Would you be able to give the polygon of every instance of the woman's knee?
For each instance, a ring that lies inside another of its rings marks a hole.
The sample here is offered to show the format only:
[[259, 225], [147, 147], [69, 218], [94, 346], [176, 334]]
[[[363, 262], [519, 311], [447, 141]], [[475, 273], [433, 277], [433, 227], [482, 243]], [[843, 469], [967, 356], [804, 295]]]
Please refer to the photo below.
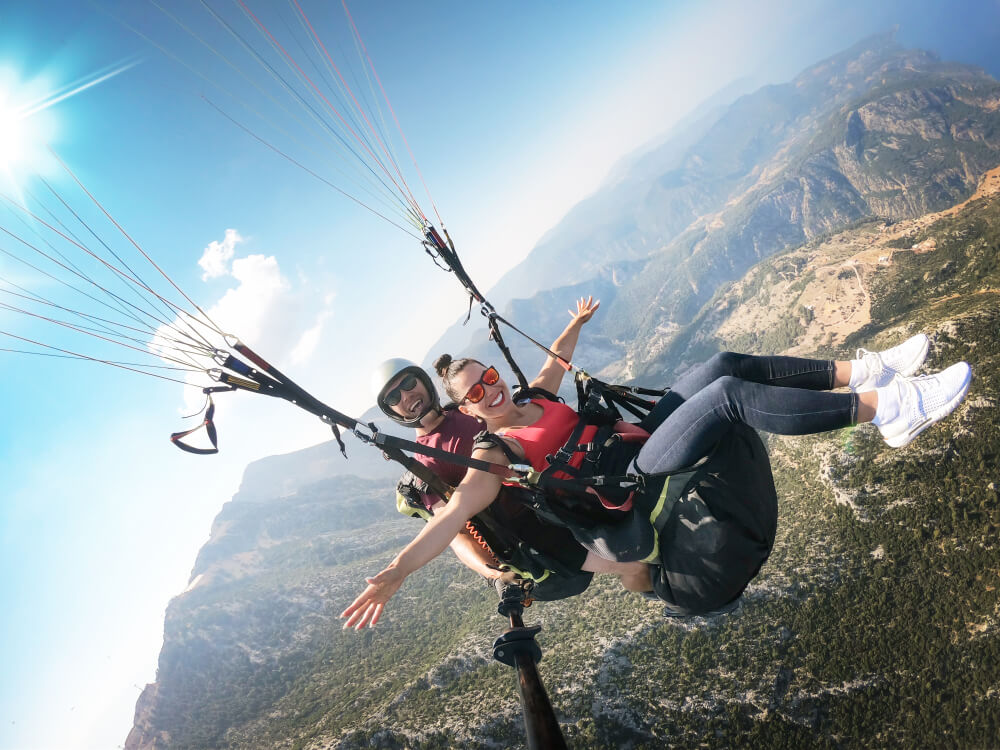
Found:
[[704, 390], [706, 401], [705, 406], [714, 410], [717, 414], [722, 415], [729, 421], [743, 421], [743, 406], [752, 398], [748, 390], [753, 387], [753, 383], [734, 376], [726, 375], [717, 379]]
[[729, 375], [723, 375], [713, 381], [710, 385], [706, 387], [705, 391], [710, 392], [716, 396], [716, 400], [729, 400], [734, 396], [739, 394], [746, 382], [737, 376]]
[[741, 366], [747, 355], [726, 351], [717, 353], [708, 360], [707, 365], [716, 375], [717, 378], [727, 376], [734, 376], [739, 377], [741, 374]]
[[629, 591], [645, 592], [653, 590], [652, 580], [650, 570], [650, 566], [644, 563], [639, 563], [643, 567], [627, 574], [620, 574], [620, 578], [623, 588]]
[[649, 566], [645, 563], [639, 562], [618, 562], [600, 557], [589, 550], [585, 560], [581, 567], [583, 571], [598, 573], [608, 573], [617, 575], [634, 577], [644, 574], [648, 575]]

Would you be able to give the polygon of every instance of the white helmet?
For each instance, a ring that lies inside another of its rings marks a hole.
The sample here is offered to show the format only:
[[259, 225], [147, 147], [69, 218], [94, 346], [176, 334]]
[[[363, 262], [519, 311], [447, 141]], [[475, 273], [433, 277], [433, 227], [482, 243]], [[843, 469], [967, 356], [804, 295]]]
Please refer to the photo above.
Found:
[[[408, 426], [417, 426], [425, 415], [433, 411], [441, 412], [440, 401], [435, 387], [430, 377], [424, 369], [409, 360], [401, 358], [392, 358], [380, 364], [372, 374], [371, 385], [373, 394], [380, 410], [397, 423]], [[385, 397], [389, 384], [400, 375], [405, 373], [410, 373], [417, 377], [425, 386], [429, 395], [429, 402], [419, 415], [411, 419], [407, 419], [401, 416], [385, 403]]]

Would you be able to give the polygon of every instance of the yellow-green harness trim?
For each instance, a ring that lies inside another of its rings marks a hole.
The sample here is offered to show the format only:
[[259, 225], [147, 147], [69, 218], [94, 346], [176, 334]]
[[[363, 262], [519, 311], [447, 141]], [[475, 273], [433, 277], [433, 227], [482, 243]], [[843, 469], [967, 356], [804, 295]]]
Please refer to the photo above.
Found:
[[[657, 518], [663, 511], [669, 489], [671, 476], [667, 476], [664, 482], [663, 488], [653, 509], [649, 516], [650, 523], [655, 527]], [[659, 534], [653, 534], [653, 549], [650, 555], [643, 559], [642, 562], [650, 563], [656, 561], [659, 557]]]

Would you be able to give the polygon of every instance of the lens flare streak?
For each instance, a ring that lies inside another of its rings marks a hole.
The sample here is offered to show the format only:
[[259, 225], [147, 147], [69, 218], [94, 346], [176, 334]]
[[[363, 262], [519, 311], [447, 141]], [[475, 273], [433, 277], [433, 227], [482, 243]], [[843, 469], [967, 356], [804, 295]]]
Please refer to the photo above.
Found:
[[25, 119], [37, 113], [103, 82], [107, 81], [123, 73], [139, 64], [141, 60], [136, 59], [122, 64], [112, 70], [104, 69], [84, 77], [65, 86], [60, 90], [53, 92], [22, 107], [17, 113], [20, 119]]
[[0, 173], [6, 176], [6, 182], [16, 187], [16, 173], [20, 170], [32, 170], [37, 160], [48, 145], [45, 133], [50, 130], [42, 123], [34, 123], [29, 127], [28, 120], [64, 101], [111, 79], [138, 65], [141, 59], [128, 59], [111, 64], [39, 96], [39, 81], [22, 79], [8, 69], [0, 80]]

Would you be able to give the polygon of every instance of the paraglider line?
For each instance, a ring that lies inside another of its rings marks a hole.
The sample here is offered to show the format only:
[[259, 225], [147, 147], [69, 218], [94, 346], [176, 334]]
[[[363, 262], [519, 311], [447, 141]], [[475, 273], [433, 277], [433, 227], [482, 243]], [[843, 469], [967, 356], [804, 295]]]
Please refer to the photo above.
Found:
[[[110, 360], [106, 360], [85, 355], [75, 352], [39, 342], [31, 339], [13, 334], [6, 331], [0, 330], [0, 335], [4, 335], [28, 343], [56, 351], [75, 358], [109, 365], [141, 374], [181, 384], [190, 387], [199, 387], [192, 383], [178, 379], [152, 373]], [[203, 372], [199, 370], [192, 370], [192, 372]], [[141, 368], [147, 365], [140, 365]]]
[[[302, 77], [322, 99], [333, 113], [338, 117], [347, 129], [382, 169], [400, 192], [409, 195], [409, 190], [404, 190], [396, 181], [383, 163], [358, 135], [342, 115], [316, 86], [298, 64], [275, 38], [267, 28], [247, 6], [243, 0], [235, 0], [239, 5], [277, 49], [281, 52]], [[414, 206], [419, 212], [419, 206]]]
[[[217, 22], [233, 36], [282, 87], [286, 92], [298, 102], [327, 133], [335, 138], [355, 158], [355, 164], [360, 164], [370, 173], [375, 182], [385, 190], [388, 197], [395, 201], [406, 211], [412, 210], [396, 190], [390, 187], [373, 168], [325, 118], [279, 73], [261, 55], [252, 45], [223, 18], [203, 0], [200, 2]], [[254, 82], [250, 76], [174, 18], [180, 26], [224, 61], [270, 100], [276, 104], [300, 124], [306, 125], [301, 119], [292, 113]], [[280, 131], [284, 130], [276, 126], [242, 100], [217, 84], [212, 84], [242, 103], [248, 109]], [[335, 151], [343, 159], [348, 162], [342, 155]], [[174, 17], [165, 11], [169, 18]], [[385, 172], [385, 167], [380, 165]]]
[[341, 194], [415, 239], [420, 240], [419, 236], [414, 234], [410, 231], [337, 186], [286, 153], [270, 143], [236, 120], [210, 100], [205, 97], [205, 101], [213, 107], [238, 127], [262, 144]]
[[[83, 191], [121, 233], [147, 260], [208, 322], [220, 335], [224, 335], [221, 330], [204, 311], [182, 290], [124, 229], [104, 207], [89, 191], [74, 173], [53, 150], [49, 149], [52, 154]], [[142, 286], [162, 300], [167, 301], [161, 296], [143, 284]], [[178, 310], [183, 309], [170, 304]]]
[[381, 91], [399, 132], [427, 194], [439, 223], [443, 226], [443, 222], [427, 186], [421, 171], [396, 114], [375, 67], [346, 3], [346, 0], [342, 0], [342, 5], [349, 20], [354, 33], [363, 50], [372, 72]]
[[409, 188], [398, 166], [373, 125], [367, 116], [364, 109], [360, 104], [338, 68], [297, 0], [291, 0], [316, 40], [333, 69], [372, 133], [376, 138], [400, 179], [413, 206], [419, 209], [417, 202]]

